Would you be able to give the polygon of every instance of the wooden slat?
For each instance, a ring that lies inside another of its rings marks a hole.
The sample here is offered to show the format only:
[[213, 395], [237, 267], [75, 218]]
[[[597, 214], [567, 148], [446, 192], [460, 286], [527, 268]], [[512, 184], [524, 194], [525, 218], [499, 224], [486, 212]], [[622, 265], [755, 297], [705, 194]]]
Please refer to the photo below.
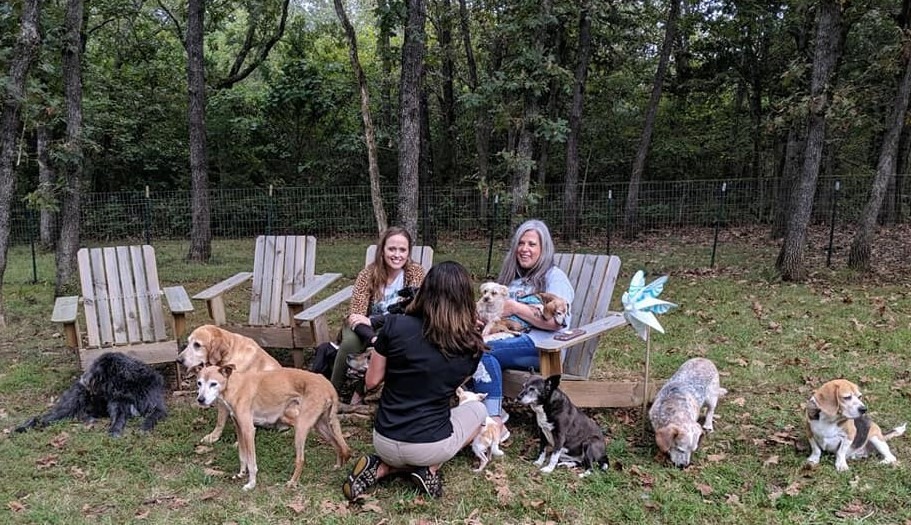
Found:
[[[641, 407], [643, 403], [643, 397], [644, 383], [639, 381], [570, 381], [561, 381], [560, 389], [568, 395], [576, 406], [585, 408], [602, 407], [613, 407], [622, 408]], [[513, 370], [506, 370], [503, 374], [503, 394], [508, 398], [514, 398], [520, 391], [523, 383], [530, 374]], [[663, 382], [649, 382], [649, 400], [652, 400]]]
[[286, 247], [285, 245], [287, 237], [281, 236], [275, 237], [275, 251], [273, 255], [273, 270], [271, 276], [269, 299], [268, 308], [264, 313], [264, 324], [271, 326], [280, 325], [281, 311], [284, 307], [284, 304], [282, 295], [284, 284], [286, 256]]
[[258, 321], [260, 313], [260, 307], [262, 299], [262, 283], [263, 269], [265, 264], [266, 236], [258, 236], [256, 240], [251, 298], [248, 322], [251, 325], [258, 325]]
[[178, 313], [182, 314], [192, 312], [194, 308], [186, 291], [182, 286], [174, 286], [172, 287], [165, 287], [163, 290], [169, 310], [173, 313]]
[[80, 280], [83, 298], [84, 310], [86, 321], [86, 329], [89, 347], [95, 347], [100, 346], [100, 340], [99, 325], [93, 283], [89, 249], [83, 248], [77, 251], [77, 257]]
[[254, 340], [257, 344], [263, 348], [293, 348], [293, 337], [291, 329], [287, 327], [250, 326], [242, 325], [230, 325], [223, 328], [232, 332], [247, 336]]
[[132, 272], [134, 279], [141, 340], [145, 342], [153, 342], [156, 340], [153, 326], [152, 307], [150, 300], [149, 287], [146, 274], [144, 260], [141, 246], [129, 246], [130, 261], [132, 268]]
[[129, 355], [149, 364], [164, 363], [175, 363], [179, 350], [178, 345], [176, 341], [163, 341], [159, 342], [137, 345], [132, 345], [113, 348], [103, 348], [85, 349], [80, 351], [80, 361], [83, 369], [88, 368], [92, 362], [105, 353], [115, 351]]
[[148, 294], [150, 309], [152, 315], [153, 331], [156, 340], [161, 341], [166, 339], [166, 327], [162, 308], [161, 299], [162, 293], [157, 272], [157, 263], [154, 248], [149, 245], [142, 245], [141, 249], [148, 289]]
[[304, 241], [303, 265], [304, 273], [304, 277], [303, 282], [305, 283], [315, 274], [316, 260], [316, 238], [313, 236], [302, 236]]
[[309, 322], [327, 313], [339, 305], [351, 298], [353, 291], [353, 286], [349, 286], [322, 300], [318, 303], [308, 308], [294, 316], [295, 320]]
[[239, 272], [233, 276], [218, 283], [200, 292], [193, 296], [193, 299], [202, 300], [208, 300], [221, 295], [247, 281], [253, 276], [253, 272]]
[[278, 322], [280, 326], [290, 326], [291, 319], [287, 305], [287, 299], [293, 296], [297, 291], [305, 286], [306, 282], [303, 261], [306, 249], [306, 238], [303, 236], [289, 236], [286, 250], [285, 273], [279, 308], [280, 308], [279, 318]]
[[51, 319], [52, 323], [68, 323], [73, 322], [77, 319], [78, 311], [79, 297], [77, 296], [56, 297]]
[[302, 305], [310, 300], [318, 293], [341, 277], [342, 273], [327, 273], [313, 276], [304, 287], [299, 290], [292, 296], [286, 299], [286, 303], [290, 305]]
[[262, 326], [270, 324], [269, 319], [269, 314], [272, 302], [274, 274], [276, 267], [276, 259], [281, 259], [281, 257], [276, 257], [276, 236], [267, 236], [264, 248], [264, 256], [262, 270], [262, 277], [260, 281], [260, 290], [261, 294], [259, 311], [255, 320], [251, 324], [255, 326]]
[[108, 289], [108, 296], [112, 321], [112, 327], [115, 345], [123, 345], [128, 343], [126, 321], [124, 312], [123, 295], [121, 288], [121, 282], [119, 274], [119, 266], [117, 262], [117, 252], [116, 248], [110, 247], [103, 248], [105, 273]]
[[103, 250], [99, 248], [90, 250], [92, 284], [91, 286], [93, 290], [100, 338], [100, 346], [108, 346], [114, 343], [114, 337], [111, 323], [110, 302], [105, 270], [104, 265]]
[[126, 325], [127, 336], [129, 343], [134, 343], [142, 341], [140, 334], [138, 314], [137, 296], [131, 266], [131, 258], [129, 252], [129, 247], [123, 246], [116, 247], [118, 271], [124, 312]]

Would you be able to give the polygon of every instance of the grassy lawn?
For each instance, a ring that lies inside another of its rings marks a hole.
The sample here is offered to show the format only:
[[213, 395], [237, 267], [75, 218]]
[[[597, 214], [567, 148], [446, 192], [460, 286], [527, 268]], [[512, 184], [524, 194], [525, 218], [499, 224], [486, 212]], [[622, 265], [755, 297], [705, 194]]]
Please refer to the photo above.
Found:
[[[847, 238], [839, 238], [839, 263], [825, 269], [824, 231], [811, 238], [807, 254], [812, 276], [802, 285], [778, 282], [770, 268], [778, 248], [754, 232], [726, 232], [713, 269], [709, 267], [711, 234], [700, 233], [655, 236], [632, 243], [613, 242], [624, 263], [614, 307], [634, 270], [645, 269], [649, 281], [663, 272], [671, 275], [662, 297], [681, 306], [660, 318], [667, 333], [655, 335], [652, 344], [652, 377], [666, 379], [687, 357], [704, 356], [716, 362], [729, 393], [719, 404], [714, 433], [706, 437], [688, 469], [674, 469], [657, 454], [652, 435], [645, 433], [639, 409], [604, 409], [590, 412], [607, 431], [611, 470], [582, 479], [564, 468], [543, 476], [531, 462], [537, 456], [532, 416], [512, 406], [512, 439], [482, 475], [471, 472], [476, 459], [465, 451], [444, 466], [446, 495], [440, 501], [424, 499], [403, 479], [383, 483], [361, 506], [346, 503], [339, 488], [346, 471], [332, 469], [334, 452], [312, 435], [299, 487], [285, 488], [293, 467], [292, 432], [257, 432], [258, 485], [251, 494], [241, 491], [242, 481], [229, 479], [239, 466], [231, 429], [212, 447], [197, 444], [214, 424], [215, 411], [196, 408], [194, 396], [179, 392], [168, 398], [170, 414], [150, 435], [142, 435], [133, 419], [121, 439], [109, 438], [104, 420], [91, 427], [68, 422], [20, 435], [10, 431], [23, 420], [43, 410], [78, 375], [77, 357], [64, 348], [59, 328], [49, 323], [53, 299], [53, 257], [39, 253], [35, 285], [29, 247], [12, 248], [3, 291], [10, 325], [0, 332], [0, 521], [7, 523], [439, 523], [796, 523], [911, 523], [911, 437], [905, 435], [889, 443], [900, 465], [881, 466], [875, 458], [852, 462], [850, 472], [836, 473], [833, 455], [825, 455], [819, 468], [807, 471], [801, 407], [812, 389], [831, 378], [844, 377], [860, 384], [873, 417], [885, 430], [911, 419], [911, 282], [909, 242], [879, 248], [875, 274], [859, 276], [842, 268]], [[252, 267], [253, 241], [214, 241], [211, 265], [184, 264], [187, 242], [156, 242], [160, 276], [166, 285], [183, 284], [191, 295], [223, 278]], [[641, 379], [646, 345], [627, 326], [602, 339], [595, 376], [605, 380]], [[350, 283], [362, 263], [366, 240], [319, 240], [316, 271], [342, 271], [345, 276], [329, 293]], [[487, 243], [444, 242], [437, 247], [435, 260], [460, 260], [482, 281], [487, 267]], [[342, 422], [349, 443], [358, 453], [371, 451], [371, 420], [351, 418]], [[232, 294], [227, 307], [239, 315], [250, 299], [242, 291]], [[203, 304], [188, 319], [191, 328], [207, 322]], [[492, 269], [498, 268], [503, 246], [495, 246]], [[603, 251], [603, 245], [580, 245], [578, 251]]]

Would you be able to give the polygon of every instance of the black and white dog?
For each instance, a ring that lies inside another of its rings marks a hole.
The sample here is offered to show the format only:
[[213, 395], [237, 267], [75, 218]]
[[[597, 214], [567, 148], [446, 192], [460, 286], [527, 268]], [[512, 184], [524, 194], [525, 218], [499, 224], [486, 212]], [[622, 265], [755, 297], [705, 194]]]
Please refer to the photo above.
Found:
[[31, 418], [16, 428], [16, 432], [23, 432], [31, 428], [42, 428], [53, 422], [71, 418], [87, 422], [100, 417], [111, 417], [109, 432], [114, 437], [120, 436], [128, 419], [133, 416], [145, 416], [141, 429], [151, 431], [159, 421], [167, 416], [165, 403], [164, 380], [160, 373], [141, 361], [118, 352], [109, 352], [98, 357], [78, 380], [60, 396], [55, 405], [44, 414]]
[[[575, 466], [580, 465], [586, 469], [579, 477], [584, 477], [590, 474], [595, 464], [606, 470], [609, 464], [606, 454], [604, 434], [597, 424], [589, 417], [579, 410], [559, 387], [561, 376], [555, 375], [545, 378], [534, 375], [526, 380], [516, 400], [521, 404], [530, 406], [536, 415], [540, 441], [540, 455], [534, 463], [544, 473], [550, 473], [558, 465]], [[548, 448], [551, 452], [549, 460], [545, 466]]]

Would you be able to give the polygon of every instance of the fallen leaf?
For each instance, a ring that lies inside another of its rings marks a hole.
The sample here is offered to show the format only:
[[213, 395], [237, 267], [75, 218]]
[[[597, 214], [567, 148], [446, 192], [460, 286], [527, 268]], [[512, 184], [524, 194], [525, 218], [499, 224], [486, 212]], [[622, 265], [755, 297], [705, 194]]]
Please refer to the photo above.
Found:
[[50, 443], [50, 446], [57, 449], [63, 448], [67, 443], [70, 435], [66, 432], [62, 432], [53, 438]]
[[866, 514], [867, 511], [863, 504], [856, 500], [849, 503], [839, 510], [835, 511], [835, 515], [840, 518], [858, 518]]
[[763, 463], [764, 466], [777, 465], [779, 462], [779, 456], [777, 455], [772, 455], [764, 460]]
[[13, 512], [21, 512], [26, 510], [26, 506], [18, 501], [14, 500], [7, 503], [7, 507]]
[[374, 501], [369, 501], [361, 505], [361, 510], [365, 512], [373, 512], [379, 514], [383, 514], [384, 512], [382, 508]]
[[739, 496], [736, 494], [728, 494], [727, 493], [725, 502], [729, 505], [739, 505], [741, 504]]
[[695, 486], [702, 495], [704, 497], [708, 496], [714, 492], [714, 489], [710, 486], [706, 484], [696, 483]]
[[195, 453], [199, 455], [208, 453], [212, 451], [213, 449], [212, 447], [204, 445], [197, 445], [194, 450]]
[[39, 470], [50, 468], [57, 465], [59, 456], [55, 454], [50, 454], [52, 455], [45, 456], [36, 460], [36, 465]]
[[137, 512], [134, 516], [135, 519], [139, 520], [143, 520], [147, 518], [150, 514], [150, 510], [148, 509], [144, 509], [142, 510]]
[[741, 397], [739, 397], [730, 402], [737, 406], [741, 407], [745, 406], [746, 400], [745, 402], [745, 398]]
[[791, 496], [795, 496], [800, 494], [801, 484], [797, 482], [793, 482], [784, 491], [787, 495]]
[[300, 514], [307, 509], [307, 504], [299, 500], [296, 500], [285, 505], [290, 509], [296, 514]]
[[227, 474], [223, 471], [214, 468], [210, 468], [206, 467], [208, 468], [204, 468], [203, 472], [206, 476], [217, 477], [222, 477], [226, 475]]
[[720, 453], [718, 454], [712, 454], [708, 455], [706, 459], [710, 462], [719, 462], [723, 461], [726, 457], [726, 453]]

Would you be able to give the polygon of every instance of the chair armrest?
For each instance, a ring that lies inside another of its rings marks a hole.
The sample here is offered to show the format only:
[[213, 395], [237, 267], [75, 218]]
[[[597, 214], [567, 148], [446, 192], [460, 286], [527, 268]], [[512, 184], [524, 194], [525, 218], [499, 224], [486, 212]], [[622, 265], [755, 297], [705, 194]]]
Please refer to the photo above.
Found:
[[177, 286], [173, 287], [166, 287], [163, 289], [168, 307], [172, 314], [185, 314], [194, 310], [192, 303], [185, 289], [181, 286]]
[[55, 323], [61, 323], [65, 324], [74, 323], [77, 317], [79, 300], [79, 296], [67, 296], [56, 298], [52, 314], [51, 321]]
[[308, 301], [314, 296], [328, 286], [341, 277], [342, 273], [326, 273], [319, 275], [314, 275], [304, 287], [299, 290], [292, 296], [285, 301], [289, 305], [300, 305]]
[[618, 312], [610, 312], [607, 316], [599, 319], [588, 324], [576, 327], [585, 330], [585, 333], [577, 337], [567, 341], [563, 341], [557, 340], [552, 337], [539, 341], [535, 345], [540, 352], [558, 352], [565, 348], [570, 347], [594, 338], [598, 337], [609, 330], [623, 326], [627, 324], [622, 314]]
[[348, 286], [294, 316], [295, 321], [310, 322], [324, 315], [331, 310], [347, 301], [352, 297], [354, 286]]
[[202, 300], [210, 300], [227, 292], [252, 278], [252, 272], [240, 272], [231, 277], [220, 282], [200, 292], [193, 296], [193, 299]]

